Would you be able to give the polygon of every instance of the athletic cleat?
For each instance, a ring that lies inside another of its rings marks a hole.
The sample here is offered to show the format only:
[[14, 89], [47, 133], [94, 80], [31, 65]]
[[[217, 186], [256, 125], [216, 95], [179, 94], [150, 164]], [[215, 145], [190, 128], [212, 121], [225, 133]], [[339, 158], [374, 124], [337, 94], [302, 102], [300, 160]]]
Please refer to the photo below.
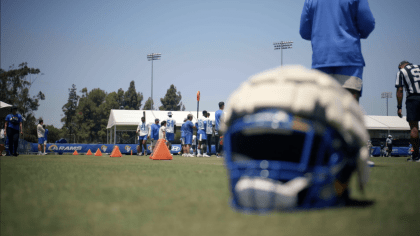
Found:
[[203, 155], [199, 154], [197, 154], [197, 157], [203, 157]]
[[375, 163], [372, 161], [367, 161], [367, 163], [370, 167], [374, 167]]
[[205, 154], [204, 153], [203, 157], [211, 157], [209, 155]]

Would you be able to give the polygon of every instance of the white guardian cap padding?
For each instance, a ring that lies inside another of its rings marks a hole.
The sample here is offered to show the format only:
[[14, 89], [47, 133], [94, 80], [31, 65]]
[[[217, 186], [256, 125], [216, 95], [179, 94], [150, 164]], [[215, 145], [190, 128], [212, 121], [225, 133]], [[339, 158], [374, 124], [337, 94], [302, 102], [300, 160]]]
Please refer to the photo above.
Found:
[[[279, 109], [294, 115], [324, 124], [336, 130], [348, 146], [357, 153], [354, 157], [357, 161], [357, 169], [359, 180], [359, 185], [361, 189], [367, 183], [369, 175], [369, 168], [367, 164], [369, 155], [366, 144], [369, 139], [369, 135], [364, 124], [364, 118], [362, 110], [357, 102], [350, 93], [345, 89], [333, 78], [328, 75], [316, 70], [309, 70], [301, 66], [285, 66], [266, 71], [251, 77], [238, 88], [228, 99], [225, 110], [225, 122], [221, 128], [224, 133], [228, 131], [230, 126], [239, 118], [256, 112], [262, 109], [270, 108]], [[250, 188], [250, 184], [249, 179], [241, 179], [236, 187], [239, 192], [247, 192]], [[275, 191], [281, 197], [285, 198], [288, 194], [281, 194], [281, 188]], [[257, 188], [253, 190], [263, 191], [264, 184]], [[239, 200], [247, 205], [246, 197]]]
[[[303, 117], [311, 118], [315, 118], [320, 121], [322, 120], [338, 130], [348, 143], [353, 143], [363, 146], [369, 140], [369, 136], [364, 124], [363, 113], [357, 102], [350, 93], [331, 77], [323, 73], [316, 70], [308, 70], [301, 66], [286, 66], [288, 67], [278, 68], [261, 73], [251, 77], [248, 81], [244, 82], [230, 97], [227, 103], [225, 117], [227, 126], [231, 120], [233, 112], [240, 114], [249, 114], [260, 108], [273, 107], [282, 109]], [[226, 131], [226, 125], [223, 125], [221, 130]]]

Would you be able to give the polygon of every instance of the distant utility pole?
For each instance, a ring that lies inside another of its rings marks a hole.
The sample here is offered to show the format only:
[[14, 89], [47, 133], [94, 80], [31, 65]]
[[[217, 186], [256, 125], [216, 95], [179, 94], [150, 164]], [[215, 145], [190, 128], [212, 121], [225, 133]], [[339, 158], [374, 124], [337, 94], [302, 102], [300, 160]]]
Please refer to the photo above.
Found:
[[274, 50], [276, 50], [280, 49], [281, 51], [281, 67], [283, 64], [283, 49], [291, 49], [292, 47], [293, 41], [283, 41], [279, 42], [275, 42], [273, 43], [274, 47]]
[[151, 80], [151, 93], [152, 105], [151, 103], [152, 109], [150, 110], [153, 110], [153, 61], [156, 60], [160, 60], [161, 56], [161, 53], [151, 53], [153, 54], [148, 54], [147, 57], [148, 61], [152, 61], [152, 65]]
[[387, 115], [388, 117], [388, 98], [392, 98], [392, 92], [384, 92], [381, 94], [381, 98], [386, 98]]

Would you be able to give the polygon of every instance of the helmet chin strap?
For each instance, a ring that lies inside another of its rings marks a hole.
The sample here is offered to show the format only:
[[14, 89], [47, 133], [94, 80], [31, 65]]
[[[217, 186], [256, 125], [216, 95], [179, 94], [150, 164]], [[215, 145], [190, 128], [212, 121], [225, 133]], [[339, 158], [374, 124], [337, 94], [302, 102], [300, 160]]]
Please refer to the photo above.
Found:
[[235, 191], [240, 204], [246, 208], [267, 209], [271, 208], [280, 209], [285, 209], [297, 207], [298, 201], [298, 194], [309, 185], [310, 181], [307, 177], [297, 177], [285, 183], [271, 179], [260, 177], [253, 177], [245, 176], [239, 180], [235, 187]]

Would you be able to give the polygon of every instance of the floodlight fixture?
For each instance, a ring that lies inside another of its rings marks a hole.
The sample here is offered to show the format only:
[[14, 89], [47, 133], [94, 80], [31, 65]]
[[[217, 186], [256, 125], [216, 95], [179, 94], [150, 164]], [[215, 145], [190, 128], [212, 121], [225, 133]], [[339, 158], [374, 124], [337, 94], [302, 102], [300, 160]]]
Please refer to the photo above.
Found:
[[387, 117], [388, 115], [388, 98], [392, 98], [392, 92], [385, 92], [381, 93], [381, 98], [386, 98], [387, 113]]
[[152, 61], [152, 65], [151, 78], [151, 100], [152, 98], [151, 110], [153, 110], [153, 61], [156, 60], [160, 60], [161, 58], [161, 53], [150, 53], [152, 54], [148, 54], [147, 57], [148, 61]]
[[283, 64], [283, 49], [291, 49], [292, 47], [293, 41], [283, 41], [279, 42], [275, 42], [273, 43], [274, 47], [274, 50], [276, 50], [280, 49], [281, 51], [281, 67]]

